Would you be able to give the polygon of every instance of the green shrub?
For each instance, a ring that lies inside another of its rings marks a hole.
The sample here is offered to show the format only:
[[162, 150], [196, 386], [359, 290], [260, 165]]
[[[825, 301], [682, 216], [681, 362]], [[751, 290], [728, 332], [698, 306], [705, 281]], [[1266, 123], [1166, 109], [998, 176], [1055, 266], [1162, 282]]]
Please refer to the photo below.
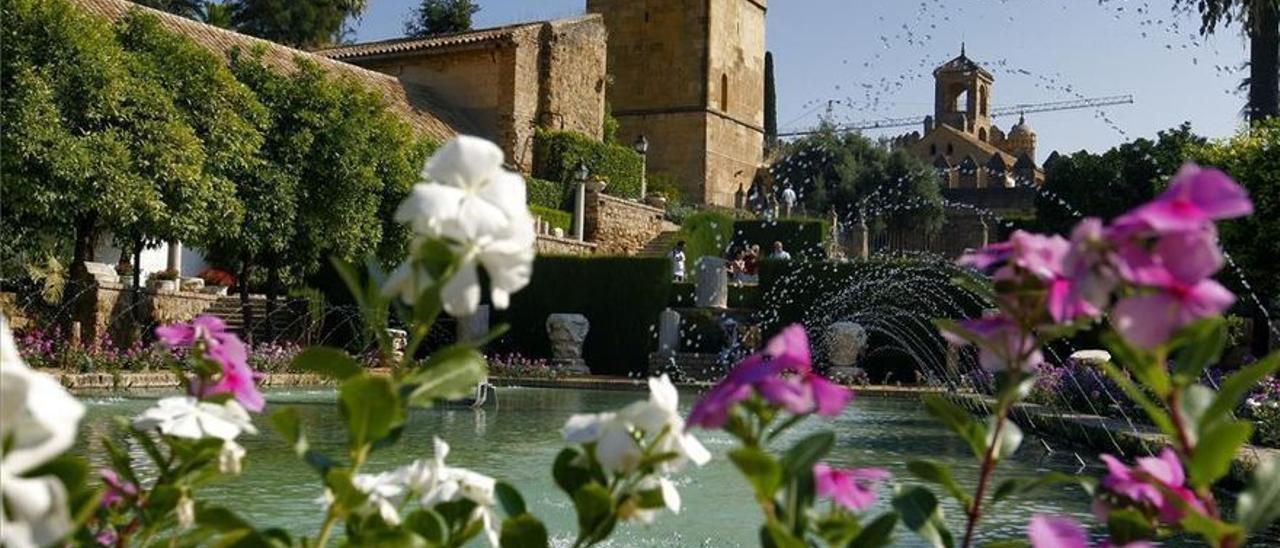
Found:
[[734, 223], [733, 217], [725, 213], [717, 211], [704, 211], [688, 215], [684, 218], [678, 238], [686, 242], [686, 271], [691, 275], [695, 271], [698, 259], [704, 256], [718, 257], [722, 256], [732, 240]]
[[571, 231], [573, 218], [571, 213], [557, 209], [553, 209], [537, 205], [530, 205], [530, 210], [535, 217], [540, 217], [547, 222], [553, 227], [562, 229], [567, 233]]
[[535, 134], [533, 175], [538, 178], [566, 183], [572, 183], [579, 163], [585, 161], [593, 176], [602, 178], [608, 181], [605, 194], [634, 199], [639, 198], [642, 179], [643, 161], [641, 155], [627, 146], [599, 142], [577, 132], [540, 130]]
[[781, 242], [794, 259], [824, 259], [826, 256], [824, 244], [829, 231], [827, 222], [810, 219], [782, 219], [769, 221], [761, 220], [740, 220], [733, 223], [733, 245], [737, 246], [760, 245], [762, 255], [767, 256], [771, 253], [774, 242]]
[[[736, 308], [758, 309], [760, 304], [760, 285], [738, 285], [730, 284], [728, 288], [728, 307]], [[690, 308], [695, 306], [695, 294], [696, 290], [694, 282], [674, 282], [671, 287], [669, 305], [673, 308]]]
[[670, 267], [667, 259], [660, 257], [597, 257], [539, 256], [535, 261], [532, 281], [529, 286], [512, 296], [510, 308], [495, 315], [498, 321], [507, 321], [512, 329], [493, 345], [497, 351], [517, 351], [526, 357], [549, 358], [551, 349], [546, 330], [547, 315], [554, 313], [577, 313], [585, 315], [591, 323], [584, 347], [584, 358], [594, 374], [615, 375], [640, 374], [647, 370], [647, 356], [656, 346], [656, 325], [659, 313], [666, 305], [670, 288]]
[[531, 206], [539, 206], [550, 209], [566, 210], [570, 209], [572, 200], [572, 192], [571, 185], [563, 183], [530, 177], [526, 179], [528, 202]]
[[688, 281], [686, 282], [673, 282], [671, 285], [669, 303], [672, 308], [695, 307], [695, 302], [696, 288], [694, 282]]
[[713, 310], [703, 309], [682, 312], [679, 331], [680, 335], [679, 349], [683, 352], [712, 353], [720, 352], [726, 345], [726, 336], [720, 322], [720, 313]]

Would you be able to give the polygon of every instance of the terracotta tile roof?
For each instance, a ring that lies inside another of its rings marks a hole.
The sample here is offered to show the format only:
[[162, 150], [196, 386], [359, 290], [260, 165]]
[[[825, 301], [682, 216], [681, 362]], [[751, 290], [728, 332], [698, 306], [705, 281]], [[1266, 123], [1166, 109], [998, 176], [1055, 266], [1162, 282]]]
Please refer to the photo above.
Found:
[[390, 55], [422, 50], [456, 46], [464, 46], [489, 42], [501, 43], [509, 39], [517, 28], [536, 24], [535, 22], [525, 24], [434, 36], [423, 38], [401, 38], [347, 45], [324, 49], [314, 50], [315, 54], [333, 59], [353, 59], [373, 56]]
[[441, 140], [445, 140], [459, 133], [474, 133], [469, 123], [460, 115], [452, 111], [426, 88], [402, 82], [394, 77], [272, 42], [226, 30], [189, 19], [141, 6], [125, 0], [70, 0], [74, 4], [93, 14], [115, 20], [132, 9], [140, 9], [157, 16], [165, 28], [188, 37], [204, 47], [224, 55], [235, 47], [250, 50], [259, 45], [265, 45], [264, 62], [269, 66], [282, 71], [293, 71], [295, 57], [304, 57], [314, 62], [327, 72], [338, 77], [349, 78], [383, 95], [391, 108], [396, 112], [420, 134]]

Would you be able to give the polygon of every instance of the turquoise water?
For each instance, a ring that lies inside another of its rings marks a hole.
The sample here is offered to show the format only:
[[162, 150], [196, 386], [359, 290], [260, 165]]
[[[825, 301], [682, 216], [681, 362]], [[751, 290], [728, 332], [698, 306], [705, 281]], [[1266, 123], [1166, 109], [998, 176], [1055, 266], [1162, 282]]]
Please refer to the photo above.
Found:
[[[644, 397], [645, 393], [563, 389], [499, 388], [499, 408], [480, 411], [465, 409], [425, 409], [412, 412], [401, 444], [374, 454], [367, 471], [381, 471], [430, 454], [433, 434], [446, 439], [453, 447], [447, 462], [510, 481], [523, 492], [532, 512], [545, 521], [560, 545], [569, 543], [575, 530], [572, 505], [550, 480], [550, 464], [561, 446], [560, 427], [571, 414], [613, 409]], [[917, 483], [905, 470], [907, 460], [930, 457], [952, 465], [960, 482], [970, 489], [978, 473], [966, 447], [925, 413], [915, 398], [880, 398], [867, 396], [856, 399], [842, 415], [828, 422], [811, 420], [797, 427], [793, 438], [825, 426], [837, 431], [838, 444], [830, 460], [837, 465], [885, 467], [894, 473], [894, 482]], [[686, 511], [678, 515], [662, 515], [654, 525], [622, 525], [609, 546], [755, 546], [760, 516], [748, 489], [723, 455], [732, 445], [729, 436], [703, 432], [700, 437], [717, 458], [703, 468], [688, 468], [678, 480]], [[315, 473], [298, 460], [261, 415], [255, 419], [262, 433], [237, 440], [248, 449], [243, 475], [209, 488], [202, 497], [222, 503], [264, 526], [279, 526], [301, 535], [315, 532], [323, 516], [320, 507], [312, 502], [322, 491]], [[1082, 490], [1072, 486], [1056, 488], [1002, 505], [984, 526], [984, 538], [1026, 538], [1021, 526], [1032, 513], [1065, 513], [1088, 519], [1088, 498]], [[312, 447], [335, 456], [341, 454], [345, 437], [330, 389], [293, 389], [268, 392], [269, 407], [292, 406], [298, 408], [307, 426]], [[1037, 476], [1051, 470], [1077, 473], [1082, 467], [1071, 451], [1048, 452], [1040, 441], [1029, 436], [1015, 458], [1003, 464], [997, 478]], [[151, 404], [148, 398], [88, 397], [89, 409], [83, 440], [110, 434], [110, 416], [136, 414]], [[963, 517], [954, 503], [946, 508], [953, 530], [961, 529]], [[919, 545], [911, 534], [901, 530], [895, 545]], [[890, 486], [881, 487], [881, 503], [872, 513], [885, 509]], [[695, 395], [682, 391], [682, 406], [687, 410]], [[93, 459], [102, 460], [97, 451], [88, 451]], [[1091, 468], [1083, 472], [1094, 476], [1099, 469]]]

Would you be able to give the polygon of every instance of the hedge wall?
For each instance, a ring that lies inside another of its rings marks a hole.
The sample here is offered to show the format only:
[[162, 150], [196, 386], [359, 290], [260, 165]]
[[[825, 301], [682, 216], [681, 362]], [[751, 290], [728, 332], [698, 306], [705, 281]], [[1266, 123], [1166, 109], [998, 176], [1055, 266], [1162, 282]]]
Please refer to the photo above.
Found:
[[571, 231], [573, 218], [572, 214], [562, 210], [549, 208], [538, 205], [530, 205], [531, 213], [536, 217], [540, 217], [544, 220], [550, 223], [551, 227], [557, 227], [562, 229], [567, 233]]
[[540, 256], [535, 260], [533, 277], [529, 286], [513, 295], [510, 308], [495, 315], [496, 320], [510, 323], [511, 330], [493, 345], [496, 350], [508, 352], [517, 351], [529, 357], [550, 358], [550, 346], [545, 327], [547, 316], [553, 313], [581, 313], [590, 320], [590, 329], [584, 347], [584, 358], [593, 374], [618, 375], [639, 374], [647, 371], [647, 356], [656, 346], [656, 325], [659, 313], [667, 305], [670, 286], [670, 267], [667, 259], [660, 257], [586, 257]]
[[535, 134], [533, 175], [537, 178], [565, 183], [573, 183], [576, 169], [580, 161], [585, 161], [593, 175], [603, 177], [609, 181], [605, 190], [605, 194], [632, 199], [639, 198], [643, 169], [643, 160], [640, 154], [626, 146], [599, 142], [577, 132], [540, 130]]
[[734, 218], [729, 214], [717, 211], [702, 211], [684, 217], [681, 223], [681, 229], [677, 238], [686, 242], [686, 271], [692, 276], [700, 257], [705, 256], [721, 257], [728, 248], [734, 234]]
[[772, 246], [775, 241], [782, 242], [786, 250], [796, 259], [825, 259], [826, 253], [824, 244], [829, 232], [826, 222], [810, 219], [783, 219], [770, 221], [760, 220], [741, 220], [733, 223], [733, 242], [735, 246], [759, 245], [763, 255], [767, 257], [772, 251]]
[[[759, 285], [737, 285], [730, 282], [727, 299], [729, 308], [735, 308], [758, 309], [760, 305], [760, 299], [761, 289]], [[672, 308], [690, 308], [695, 306], [695, 300], [696, 288], [694, 282], [673, 282], [671, 286], [669, 302]]]
[[572, 195], [570, 185], [558, 182], [530, 177], [525, 179], [529, 204], [551, 209], [563, 210], [567, 211], [571, 209]]

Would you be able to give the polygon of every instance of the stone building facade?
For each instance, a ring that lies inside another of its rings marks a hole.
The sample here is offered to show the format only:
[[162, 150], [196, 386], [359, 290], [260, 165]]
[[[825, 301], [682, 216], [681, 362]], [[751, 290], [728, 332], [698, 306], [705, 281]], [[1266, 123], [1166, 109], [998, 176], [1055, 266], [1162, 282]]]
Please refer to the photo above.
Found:
[[735, 191], [749, 187], [763, 159], [764, 73], [766, 0], [587, 0], [587, 12], [603, 15], [608, 34], [608, 100], [620, 126], [619, 140], [631, 143], [643, 134], [650, 145], [647, 158], [649, 172], [669, 175], [683, 185], [688, 197], [704, 203], [733, 207]]
[[894, 142], [937, 168], [943, 189], [1002, 189], [1043, 183], [1044, 172], [1035, 162], [1037, 135], [1022, 116], [1007, 134], [993, 123], [991, 105], [994, 92], [994, 75], [967, 57], [963, 48], [960, 55], [935, 69], [935, 112], [923, 121], [923, 133], [915, 132], [898, 137]]
[[537, 128], [574, 131], [598, 139], [602, 136], [606, 75], [606, 30], [599, 14], [580, 17], [529, 23], [423, 38], [406, 38], [350, 45], [318, 51], [319, 55], [394, 76], [402, 81], [431, 89], [460, 116], [468, 120], [478, 134], [499, 143], [513, 166], [526, 171], [532, 166], [533, 135]]

